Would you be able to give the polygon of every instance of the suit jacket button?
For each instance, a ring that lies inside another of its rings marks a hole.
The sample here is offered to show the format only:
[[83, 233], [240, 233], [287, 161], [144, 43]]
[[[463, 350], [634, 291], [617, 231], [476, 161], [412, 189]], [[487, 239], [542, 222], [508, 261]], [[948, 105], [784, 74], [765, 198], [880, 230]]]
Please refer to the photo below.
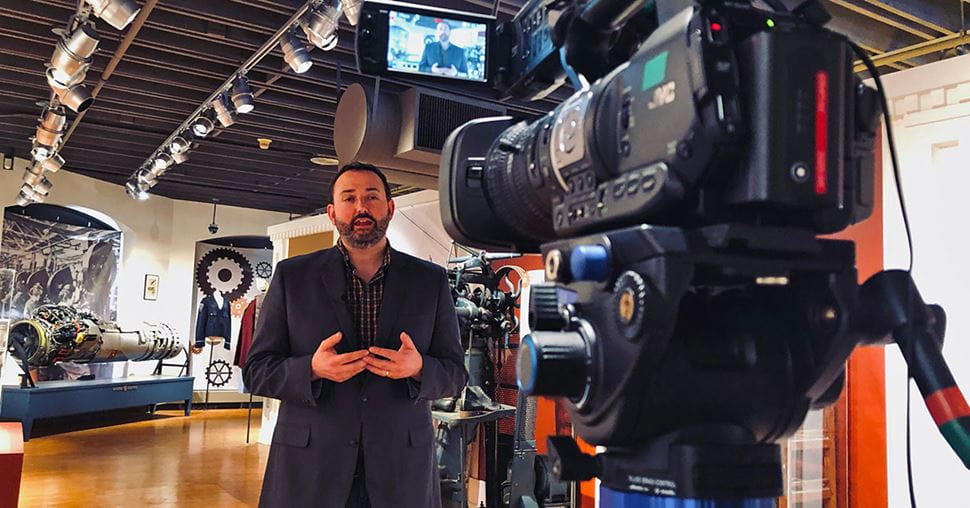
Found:
[[357, 445], [357, 440], [351, 440], [349, 444], [351, 445], [349, 446], [356, 447]]
[[366, 403], [368, 400], [367, 396], [365, 395], [363, 396], [361, 396], [361, 402]]

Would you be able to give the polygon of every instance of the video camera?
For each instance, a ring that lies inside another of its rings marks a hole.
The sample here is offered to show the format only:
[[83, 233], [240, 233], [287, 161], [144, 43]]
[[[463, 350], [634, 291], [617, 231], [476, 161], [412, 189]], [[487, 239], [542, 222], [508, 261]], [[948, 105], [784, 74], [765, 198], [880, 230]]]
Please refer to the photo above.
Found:
[[495, 73], [486, 80], [503, 97], [542, 98], [568, 78], [576, 92], [540, 120], [518, 122], [509, 117], [475, 119], [453, 132], [442, 150], [440, 178], [441, 214], [446, 230], [461, 244], [543, 253], [547, 282], [532, 287], [530, 318], [533, 332], [522, 340], [517, 363], [520, 389], [527, 394], [563, 397], [578, 436], [607, 450], [594, 456], [583, 455], [570, 436], [549, 439], [554, 470], [564, 481], [600, 478], [605, 489], [647, 497], [770, 501], [783, 493], [780, 451], [774, 442], [797, 431], [809, 410], [832, 404], [842, 392], [845, 360], [858, 344], [897, 342], [919, 386], [928, 404], [948, 442], [970, 468], [970, 442], [959, 437], [970, 429], [970, 411], [948, 411], [940, 407], [967, 407], [940, 353], [945, 326], [943, 309], [923, 303], [908, 271], [885, 271], [858, 285], [853, 242], [816, 237], [841, 230], [870, 216], [873, 203], [873, 145], [885, 99], [853, 75], [853, 53], [869, 58], [843, 36], [823, 27], [829, 18], [819, 2], [811, 0], [790, 11], [775, 0], [766, 9], [743, 1], [660, 0], [651, 2], [533, 0], [488, 37], [502, 53], [486, 56]]

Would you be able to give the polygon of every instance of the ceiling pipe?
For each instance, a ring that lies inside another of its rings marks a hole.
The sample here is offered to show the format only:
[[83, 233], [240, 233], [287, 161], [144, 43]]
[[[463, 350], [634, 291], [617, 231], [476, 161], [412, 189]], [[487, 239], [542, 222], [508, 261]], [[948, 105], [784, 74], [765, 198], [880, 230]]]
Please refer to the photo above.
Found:
[[[91, 93], [92, 98], [96, 99], [106, 82], [112, 75], [152, 11], [156, 5], [158, 0], [148, 0], [143, 6], [128, 30], [103, 71], [97, 84], [93, 89]], [[63, 138], [61, 145], [61, 150], [65, 146], [84, 117], [89, 108], [81, 112], [75, 117]]]

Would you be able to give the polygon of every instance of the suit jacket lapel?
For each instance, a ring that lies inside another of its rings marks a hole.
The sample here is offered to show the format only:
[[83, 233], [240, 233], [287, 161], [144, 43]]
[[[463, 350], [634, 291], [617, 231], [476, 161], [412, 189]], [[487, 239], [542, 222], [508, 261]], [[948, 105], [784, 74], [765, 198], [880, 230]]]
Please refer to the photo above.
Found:
[[345, 298], [346, 282], [345, 266], [342, 254], [335, 247], [321, 251], [319, 264], [321, 281], [330, 304], [329, 308], [337, 318], [340, 328], [344, 335], [343, 339], [336, 347], [337, 353], [344, 353], [356, 350], [359, 346], [356, 327], [349, 312]]
[[406, 276], [408, 268], [408, 260], [406, 256], [391, 248], [391, 260], [387, 270], [378, 323], [378, 331], [375, 342], [378, 346], [397, 350], [401, 345], [399, 336], [391, 337], [391, 332], [399, 314], [400, 307], [406, 296], [407, 283]]

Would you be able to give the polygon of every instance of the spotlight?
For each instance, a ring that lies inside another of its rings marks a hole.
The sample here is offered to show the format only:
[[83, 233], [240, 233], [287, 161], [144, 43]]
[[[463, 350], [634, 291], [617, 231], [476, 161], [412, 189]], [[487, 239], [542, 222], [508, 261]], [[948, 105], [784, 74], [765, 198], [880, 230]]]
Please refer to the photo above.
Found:
[[85, 0], [93, 9], [94, 15], [106, 22], [118, 30], [122, 30], [133, 20], [140, 10], [136, 3], [131, 0]]
[[224, 127], [229, 127], [234, 124], [234, 114], [232, 110], [230, 110], [227, 98], [225, 94], [220, 94], [216, 99], [211, 102], [219, 123]]
[[23, 184], [20, 189], [20, 195], [26, 196], [31, 202], [42, 202], [46, 196], [39, 193], [31, 186], [27, 184]]
[[137, 184], [131, 181], [128, 181], [125, 186], [126, 193], [133, 199], [142, 200], [140, 201], [147, 200], [149, 196], [148, 191], [148, 187], [143, 188], [141, 184]]
[[148, 182], [139, 181], [136, 185], [139, 193], [145, 193], [153, 187], [157, 182], [154, 181]]
[[359, 20], [361, 8], [362, 0], [346, 0], [343, 2], [342, 9], [344, 14], [351, 25], [356, 26]]
[[341, 9], [341, 4], [339, 0], [335, 0], [330, 5], [322, 5], [313, 11], [300, 22], [302, 28], [310, 42], [321, 49], [328, 50], [335, 47]]
[[49, 65], [52, 70], [53, 78], [59, 83], [66, 87], [83, 81], [85, 72], [91, 61], [91, 56], [95, 51], [100, 41], [99, 36], [94, 27], [87, 23], [82, 23], [73, 33], [65, 37], [63, 29], [54, 30], [61, 36], [57, 43]]
[[50, 146], [42, 145], [35, 143], [32, 148], [31, 152], [32, 156], [35, 161], [42, 161], [47, 159], [51, 157], [54, 153], [54, 149]]
[[53, 67], [48, 67], [46, 73], [46, 78], [49, 86], [56, 92], [61, 89], [65, 89], [75, 85], [83, 83], [86, 77], [87, 67], [85, 65], [78, 74], [65, 81], [59, 80]]
[[52, 188], [53, 184], [50, 180], [43, 176], [40, 181], [35, 184], [28, 184], [34, 191], [38, 196], [47, 196]]
[[18, 193], [16, 204], [17, 206], [26, 207], [34, 202], [33, 197], [29, 196], [22, 191]]
[[160, 170], [163, 172], [167, 169], [174, 164], [174, 160], [171, 155], [161, 152], [155, 158], [153, 162], [153, 172], [157, 177], [161, 175], [156, 171]]
[[51, 73], [52, 69], [48, 69], [48, 81], [61, 103], [74, 111], [79, 113], [84, 111], [92, 104], [94, 100], [86, 86], [81, 83], [74, 84], [68, 87], [63, 87], [55, 81], [52, 80]]
[[312, 67], [312, 62], [307, 49], [295, 34], [288, 32], [281, 38], [280, 47], [284, 54], [284, 59], [295, 73], [304, 73]]
[[181, 135], [175, 136], [171, 142], [169, 146], [169, 150], [173, 155], [182, 153], [187, 151], [190, 147], [190, 143], [186, 136], [190, 135], [186, 132]]
[[38, 144], [54, 147], [58, 144], [63, 133], [66, 122], [66, 116], [63, 108], [58, 107], [45, 110], [40, 119], [36, 132], [36, 140]]
[[232, 88], [231, 99], [235, 107], [236, 112], [242, 114], [251, 112], [254, 108], [254, 99], [249, 85], [248, 80], [245, 76], [240, 75], [234, 80]]
[[30, 165], [25, 171], [23, 175], [23, 182], [32, 187], [40, 184], [44, 179], [43, 170], [35, 165]]
[[157, 176], [154, 172], [145, 168], [141, 168], [136, 174], [136, 179], [139, 183], [143, 182], [148, 183], [154, 183]]
[[60, 170], [65, 163], [64, 158], [58, 154], [53, 154], [52, 156], [42, 161], [38, 162], [38, 166], [43, 170], [51, 173], [55, 173]]
[[185, 162], [189, 159], [188, 151], [184, 151], [179, 153], [171, 155], [175, 164], [181, 164]]
[[201, 138], [205, 138], [215, 128], [213, 121], [210, 117], [211, 110], [207, 110], [204, 114], [194, 120], [191, 125], [191, 130], [194, 136]]

